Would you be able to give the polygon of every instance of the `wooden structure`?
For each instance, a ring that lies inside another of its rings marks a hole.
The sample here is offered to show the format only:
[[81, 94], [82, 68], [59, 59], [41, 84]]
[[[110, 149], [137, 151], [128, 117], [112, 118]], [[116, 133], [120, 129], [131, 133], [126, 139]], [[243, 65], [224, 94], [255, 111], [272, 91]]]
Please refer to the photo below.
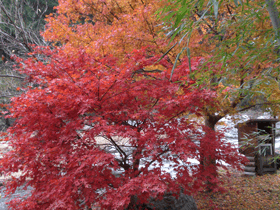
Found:
[[237, 124], [238, 131], [238, 135], [239, 151], [247, 157], [250, 162], [245, 166], [244, 175], [262, 175], [268, 173], [276, 173], [277, 169], [276, 167], [276, 163], [273, 159], [275, 155], [275, 124], [280, 120], [274, 119], [252, 119], [242, 123]]

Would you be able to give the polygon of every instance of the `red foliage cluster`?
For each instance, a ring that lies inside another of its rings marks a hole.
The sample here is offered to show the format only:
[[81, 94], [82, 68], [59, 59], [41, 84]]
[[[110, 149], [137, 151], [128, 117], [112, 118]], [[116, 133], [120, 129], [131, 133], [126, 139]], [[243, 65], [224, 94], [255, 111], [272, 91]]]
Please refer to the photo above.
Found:
[[[203, 166], [190, 164], [190, 158], [200, 161], [200, 157], [208, 157], [217, 160], [216, 168], [222, 160], [237, 168], [242, 159], [231, 145], [223, 143], [219, 136], [183, 116], [185, 112], [197, 114], [204, 103], [210, 104], [213, 96], [208, 90], [196, 89], [194, 85], [182, 86], [181, 79], [188, 76], [188, 62], [183, 62], [175, 71], [171, 82], [169, 73], [173, 66], [163, 59], [154, 65], [160, 56], [154, 56], [151, 47], [134, 51], [122, 60], [110, 56], [102, 57], [97, 54], [88, 54], [82, 49], [78, 52], [62, 49], [38, 49], [34, 53], [44, 55], [48, 61], [44, 63], [31, 58], [22, 64], [21, 71], [28, 75], [33, 85], [21, 96], [13, 99], [10, 110], [17, 123], [9, 130], [13, 150], [7, 154], [1, 162], [1, 170], [8, 175], [14, 172], [21, 171], [23, 175], [8, 182], [9, 193], [13, 192], [17, 187], [25, 184], [33, 188], [31, 196], [24, 200], [11, 202], [11, 207], [15, 209], [78, 209], [95, 204], [107, 209], [123, 209], [129, 205], [132, 196], [138, 196], [138, 203], [144, 203], [151, 197], [160, 197], [167, 191], [176, 193], [182, 189], [189, 194], [203, 189], [206, 184], [218, 182], [217, 178], [211, 175], [215, 169], [213, 165]], [[177, 176], [172, 176], [163, 168], [167, 162]], [[192, 63], [194, 69], [200, 64], [198, 60]], [[202, 142], [209, 150], [201, 149]], [[208, 152], [215, 150], [215, 154]]]

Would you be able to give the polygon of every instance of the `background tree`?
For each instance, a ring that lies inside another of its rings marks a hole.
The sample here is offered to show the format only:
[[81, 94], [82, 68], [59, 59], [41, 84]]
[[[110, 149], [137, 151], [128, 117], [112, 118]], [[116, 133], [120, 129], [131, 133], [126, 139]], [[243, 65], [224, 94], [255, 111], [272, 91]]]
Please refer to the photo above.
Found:
[[[18, 56], [24, 58], [28, 57], [27, 53], [32, 52], [31, 45], [37, 45], [44, 46], [48, 45], [39, 33], [44, 30], [45, 23], [44, 18], [53, 11], [53, 7], [58, 4], [56, 0], [2, 0], [0, 2], [0, 55], [1, 59], [0, 64], [1, 68], [0, 79], [0, 99], [2, 110], [7, 111], [5, 107], [9, 102], [11, 97], [17, 95], [21, 92], [20, 88], [23, 84], [24, 75], [21, 75], [17, 72], [13, 71], [13, 66], [15, 63], [12, 56]], [[2, 115], [2, 128], [6, 128], [10, 126], [11, 122]]]
[[[166, 42], [166, 34], [168, 31], [164, 30], [164, 25], [162, 21], [157, 19], [154, 13], [166, 4], [166, 1], [150, 0], [141, 1], [130, 0], [126, 1], [122, 0], [105, 1], [87, 0], [82, 2], [70, 1], [62, 1], [57, 8], [57, 12], [46, 19], [47, 23], [44, 35], [45, 39], [57, 45], [62, 45], [75, 47], [86, 46], [88, 52], [100, 52], [104, 55], [112, 53], [118, 57], [123, 57], [134, 49], [139, 49], [145, 45], [156, 46], [158, 52], [164, 54], [169, 48]], [[177, 48], [184, 43], [176, 44], [166, 55], [169, 61], [173, 63], [178, 52]]]
[[207, 58], [204, 62], [204, 72], [202, 73], [201, 69], [193, 72], [193, 77], [200, 78], [201, 82], [209, 84], [208, 88], [215, 90], [219, 96], [216, 103], [220, 104], [218, 109], [212, 109], [206, 105], [204, 113], [206, 124], [213, 129], [218, 121], [228, 114], [239, 112], [256, 106], [261, 107], [265, 110], [267, 108], [275, 114], [279, 111], [279, 97], [276, 96], [279, 91], [279, 67], [278, 48], [279, 14], [277, 10], [279, 6], [279, 2], [269, 1], [231, 1], [227, 2], [223, 1], [214, 1], [210, 2], [204, 1], [195, 2], [178, 0], [173, 2], [169, 6], [164, 9], [162, 14], [166, 15], [164, 19], [172, 30], [172, 39], [177, 36], [181, 36], [187, 39], [188, 44], [181, 50], [187, 50], [189, 57], [194, 56], [203, 56]]
[[[170, 3], [168, 7], [163, 7], [161, 11], [164, 16], [163, 20], [170, 32], [171, 41], [177, 37], [181, 37], [187, 41], [186, 45], [181, 47], [181, 52], [178, 54], [176, 62], [180, 62], [180, 56], [186, 50], [191, 65], [191, 57], [201, 56], [205, 58], [202, 65], [198, 69], [192, 70], [191, 78], [195, 78], [201, 81], [201, 84], [208, 84], [208, 89], [216, 91], [217, 95], [216, 102], [218, 106], [212, 107], [205, 103], [205, 106], [201, 114], [204, 116], [206, 126], [215, 131], [215, 126], [219, 120], [226, 116], [255, 107], [264, 110], [272, 112], [273, 116], [279, 114], [279, 55], [278, 51], [279, 47], [278, 43], [279, 39], [279, 14], [277, 10], [279, 6], [279, 2], [269, 1], [211, 1], [192, 1], [179, 0], [175, 1], [167, 1]], [[215, 164], [215, 160], [208, 157], [204, 157], [202, 153], [201, 158], [204, 165]], [[207, 150], [207, 145], [202, 146]]]

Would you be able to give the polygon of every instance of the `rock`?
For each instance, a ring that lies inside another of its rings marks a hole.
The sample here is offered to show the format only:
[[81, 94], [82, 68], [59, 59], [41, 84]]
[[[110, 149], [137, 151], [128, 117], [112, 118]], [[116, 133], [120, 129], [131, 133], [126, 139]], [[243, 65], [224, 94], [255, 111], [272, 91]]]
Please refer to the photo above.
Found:
[[[181, 193], [179, 197], [177, 198], [173, 196], [170, 194], [166, 193], [163, 198], [162, 200], [151, 199], [149, 203], [148, 204], [136, 205], [136, 207], [131, 205], [126, 208], [126, 210], [152, 210], [197, 210], [197, 207], [195, 201], [191, 196]], [[137, 204], [137, 200], [138, 199], [134, 200]]]
[[3, 155], [12, 149], [8, 144], [7, 142], [4, 142], [0, 140], [0, 159], [3, 158]]
[[14, 199], [20, 197], [28, 197], [31, 193], [32, 189], [31, 187], [27, 187], [26, 191], [24, 188], [24, 186], [18, 188], [15, 193], [14, 193], [9, 197], [5, 197], [5, 189], [6, 191], [5, 185], [1, 187], [0, 188], [0, 210], [6, 210], [8, 209], [8, 205], [5, 203], [11, 200], [12, 199]]
[[191, 196], [187, 195], [181, 193], [178, 199], [175, 197], [171, 195], [165, 195], [163, 199], [161, 200], [151, 200], [151, 201], [147, 206], [148, 208], [156, 210], [197, 210], [197, 207], [195, 201]]

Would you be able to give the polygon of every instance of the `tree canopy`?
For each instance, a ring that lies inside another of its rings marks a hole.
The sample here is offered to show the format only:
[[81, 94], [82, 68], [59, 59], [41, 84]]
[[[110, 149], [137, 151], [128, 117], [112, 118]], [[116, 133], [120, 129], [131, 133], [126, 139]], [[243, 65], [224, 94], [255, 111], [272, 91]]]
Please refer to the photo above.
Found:
[[[216, 166], [222, 166], [222, 160], [239, 169], [242, 160], [237, 151], [206, 127], [200, 127], [186, 118], [177, 118], [187, 110], [197, 113], [202, 105], [201, 101], [212, 101], [212, 93], [187, 86], [178, 93], [180, 84], [169, 81], [170, 73], [166, 70], [159, 72], [142, 72], [141, 69], [148, 67], [160, 58], [160, 55], [147, 56], [147, 48], [135, 50], [123, 60], [108, 55], [104, 57], [98, 54], [89, 54], [82, 48], [78, 51], [61, 48], [54, 50], [45, 49], [36, 53], [44, 54], [50, 58], [47, 64], [36, 62], [31, 58], [25, 62], [22, 71], [31, 77], [33, 81], [39, 84], [39, 88], [30, 88], [21, 96], [13, 99], [10, 111], [17, 121], [10, 130], [13, 149], [2, 161], [2, 168], [8, 175], [19, 170], [23, 173], [18, 179], [9, 181], [10, 193], [17, 187], [26, 183], [34, 188], [31, 196], [24, 200], [12, 202], [11, 206], [16, 209], [76, 209], [95, 204], [107, 209], [121, 209], [147, 203], [151, 197], [159, 199], [166, 192], [178, 193], [183, 189], [184, 193], [190, 194], [202, 189], [211, 182], [217, 191], [219, 179], [212, 176], [216, 169], [211, 165], [203, 166], [190, 164], [189, 158], [200, 161], [201, 153], [205, 156], [215, 158], [218, 162]], [[174, 76], [179, 81], [188, 74], [187, 61], [177, 68]], [[177, 177], [172, 177], [163, 167], [164, 162], [172, 166]], [[210, 153], [211, 150], [200, 151], [200, 144], [207, 144], [208, 148], [218, 149], [215, 153]], [[173, 67], [165, 60], [159, 63], [169, 69]], [[138, 198], [137, 202], [133, 202], [134, 195]], [[152, 54], [152, 48], [149, 48], [148, 54]]]
[[[227, 168], [223, 162], [240, 169], [243, 158], [231, 144], [224, 142], [222, 134], [216, 133], [207, 126], [200, 125], [184, 116], [187, 112], [200, 116], [206, 104], [215, 108], [215, 91], [200, 85], [200, 81], [191, 74], [199, 69], [205, 57], [194, 57], [190, 61], [187, 56], [181, 58], [174, 69], [177, 53], [183, 43], [177, 44], [167, 53], [168, 45], [164, 24], [152, 14], [166, 4], [165, 1], [156, 0], [152, 1], [145, 0], [134, 1], [112, 0], [102, 1], [92, 0], [76, 1], [67, 0], [58, 2], [57, 13], [49, 16], [44, 34], [45, 39], [52, 43], [51, 47], [37, 46], [27, 59], [16, 59], [19, 63], [18, 71], [27, 75], [30, 84], [22, 95], [13, 99], [10, 107], [11, 117], [16, 119], [14, 126], [9, 129], [9, 139], [13, 148], [1, 161], [1, 170], [7, 175], [20, 171], [21, 175], [8, 181], [8, 193], [14, 192], [17, 187], [24, 185], [33, 187], [32, 193], [27, 199], [11, 201], [11, 209], [79, 209], [95, 205], [108, 209], [136, 208], [148, 202], [152, 198], [161, 199], [165, 192], [177, 194], [182, 191], [188, 195], [204, 189], [206, 186], [212, 190], [220, 190], [220, 181], [216, 175], [217, 167]], [[164, 169], [165, 164], [171, 165], [175, 174], [172, 175]], [[207, 162], [205, 158], [218, 161], [214, 165]], [[196, 159], [199, 164], [191, 164], [189, 159]]]
[[251, 108], [258, 105], [264, 109], [267, 108], [275, 114], [279, 113], [279, 59], [278, 30], [279, 14], [277, 10], [280, 2], [268, 1], [191, 1], [177, 0], [179, 1], [169, 1], [170, 5], [161, 10], [165, 21], [169, 26], [172, 35], [171, 39], [180, 36], [187, 40], [188, 44], [182, 50], [188, 51], [190, 57], [202, 56], [207, 58], [204, 63], [205, 67], [203, 72], [200, 70], [193, 73], [193, 77], [200, 79], [202, 83], [208, 83], [210, 89], [214, 90], [218, 93], [217, 101], [220, 105], [218, 109], [211, 109], [207, 104], [203, 115], [212, 122], [211, 126], [213, 129], [217, 121], [226, 115]]

